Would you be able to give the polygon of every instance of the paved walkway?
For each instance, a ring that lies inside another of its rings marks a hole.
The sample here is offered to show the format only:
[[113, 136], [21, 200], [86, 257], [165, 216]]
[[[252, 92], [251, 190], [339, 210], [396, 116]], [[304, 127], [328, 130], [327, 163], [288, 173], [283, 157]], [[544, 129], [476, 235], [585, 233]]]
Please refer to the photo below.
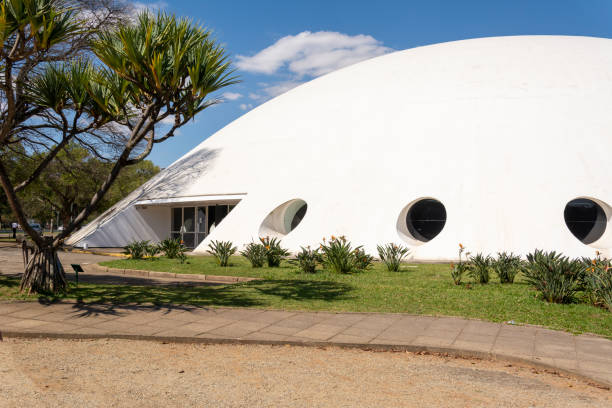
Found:
[[612, 386], [612, 341], [600, 337], [584, 335], [577, 336], [532, 326], [518, 326], [455, 318], [416, 316], [401, 314], [302, 312], [249, 309], [207, 308], [180, 306], [161, 307], [138, 305], [82, 304], [69, 302], [52, 304], [42, 304], [34, 302], [0, 303], [0, 331], [5, 336], [98, 337], [117, 337], [174, 341], [217, 342], [251, 342], [277, 344], [332, 345], [449, 353], [472, 357], [500, 359], [525, 362], [589, 378], [600, 384]]

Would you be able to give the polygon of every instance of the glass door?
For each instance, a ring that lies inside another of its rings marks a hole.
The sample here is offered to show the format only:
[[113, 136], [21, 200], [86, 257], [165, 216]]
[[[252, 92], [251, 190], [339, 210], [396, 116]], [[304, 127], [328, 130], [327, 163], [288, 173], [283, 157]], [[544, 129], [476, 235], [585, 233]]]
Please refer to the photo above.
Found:
[[188, 207], [177, 207], [171, 209], [171, 237], [174, 239], [181, 239], [187, 248], [196, 248], [205, 238], [225, 217], [236, 205], [208, 205], [210, 206]]
[[196, 221], [197, 239], [196, 246], [200, 244], [204, 240], [206, 236], [206, 223], [207, 219], [206, 212], [207, 207], [197, 207], [197, 223]]

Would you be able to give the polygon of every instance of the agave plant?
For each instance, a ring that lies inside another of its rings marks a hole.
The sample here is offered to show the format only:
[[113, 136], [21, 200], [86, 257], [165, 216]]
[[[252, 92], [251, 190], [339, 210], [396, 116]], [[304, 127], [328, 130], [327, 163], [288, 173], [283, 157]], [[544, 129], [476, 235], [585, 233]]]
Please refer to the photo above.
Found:
[[480, 253], [479, 253], [474, 256], [468, 257], [471, 264], [471, 267], [468, 273], [474, 280], [474, 281], [479, 283], [484, 284], [488, 283], [490, 279], [490, 270], [492, 262], [492, 258], [488, 255], [486, 256]]
[[322, 256], [318, 248], [314, 250], [309, 247], [301, 247], [301, 251], [296, 254], [295, 258], [290, 261], [293, 264], [297, 264], [300, 270], [306, 273], [315, 273], [317, 265], [322, 262]]
[[374, 257], [368, 254], [364, 251], [362, 247], [358, 247], [353, 251], [354, 257], [354, 264], [356, 269], [361, 270], [365, 270], [371, 266], [374, 260]]
[[521, 270], [522, 266], [522, 261], [520, 256], [505, 252], [499, 252], [496, 258], [492, 259], [491, 263], [491, 267], [498, 277], [501, 283], [513, 283], [516, 276]]
[[597, 306], [603, 306], [612, 312], [612, 261], [608, 259], [602, 259], [599, 255], [593, 260], [585, 258], [583, 259], [584, 271], [582, 278], [582, 285], [589, 302]]
[[234, 247], [231, 241], [211, 241], [209, 244], [209, 248], [208, 252], [215, 257], [219, 266], [228, 266], [230, 257], [236, 253], [237, 249], [238, 248]]
[[182, 253], [183, 255], [187, 248], [184, 246], [179, 238], [174, 239], [168, 238], [160, 242], [159, 247], [160, 247], [160, 251], [164, 253], [167, 258], [172, 259], [179, 258]]
[[527, 259], [528, 263], [523, 271], [527, 282], [540, 292], [542, 296], [546, 301], [554, 303], [571, 303], [574, 299], [579, 277], [583, 268], [582, 262], [577, 260], [572, 260], [554, 251], [550, 252], [546, 252], [539, 250], [535, 250], [535, 252], [527, 255]]
[[267, 251], [263, 244], [258, 244], [251, 242], [245, 248], [240, 254], [249, 260], [253, 268], [258, 268], [263, 267], [267, 259]]
[[281, 261], [289, 255], [289, 251], [281, 247], [281, 241], [277, 238], [264, 237], [259, 239], [266, 250], [266, 254], [267, 262], [269, 267], [276, 267], [280, 266]]
[[149, 240], [144, 240], [142, 241], [135, 241], [131, 243], [124, 247], [124, 253], [130, 256], [131, 259], [142, 259], [146, 254], [147, 248], [149, 245]]
[[408, 248], [401, 245], [397, 245], [392, 243], [389, 243], [383, 246], [379, 245], [378, 244], [377, 248], [380, 259], [384, 262], [388, 270], [396, 272], [399, 271], [402, 260], [408, 255], [410, 251]]
[[361, 254], [361, 245], [353, 249], [351, 244], [344, 236], [338, 237], [332, 236], [330, 240], [322, 243], [319, 248], [322, 254], [324, 267], [332, 272], [341, 273], [348, 273], [352, 272], [358, 268], [357, 263], [357, 255]]

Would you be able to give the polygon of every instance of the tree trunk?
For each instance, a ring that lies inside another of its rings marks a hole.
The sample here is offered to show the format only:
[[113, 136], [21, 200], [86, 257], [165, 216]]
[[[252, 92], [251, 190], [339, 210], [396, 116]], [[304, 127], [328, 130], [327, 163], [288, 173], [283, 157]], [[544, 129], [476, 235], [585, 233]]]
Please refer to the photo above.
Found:
[[67, 281], [65, 272], [57, 254], [57, 248], [51, 245], [52, 237], [45, 240], [45, 246], [41, 247], [35, 246], [33, 252], [29, 256], [21, 281], [20, 290], [29, 293], [52, 293], [65, 292], [67, 285]]

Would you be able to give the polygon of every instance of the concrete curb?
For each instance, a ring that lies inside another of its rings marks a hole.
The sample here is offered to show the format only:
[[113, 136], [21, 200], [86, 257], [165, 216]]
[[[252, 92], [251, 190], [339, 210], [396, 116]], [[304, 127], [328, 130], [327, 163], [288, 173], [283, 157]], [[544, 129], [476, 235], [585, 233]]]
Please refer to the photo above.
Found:
[[282, 346], [286, 345], [302, 347], [334, 347], [350, 349], [358, 349], [366, 351], [391, 352], [401, 352], [422, 353], [460, 358], [469, 358], [482, 360], [501, 361], [520, 364], [543, 370], [551, 374], [570, 376], [586, 382], [591, 385], [607, 390], [612, 389], [612, 383], [605, 380], [586, 376], [574, 370], [560, 368], [550, 364], [540, 362], [534, 359], [529, 359], [503, 354], [448, 347], [384, 344], [350, 343], [340, 343], [308, 341], [248, 340], [229, 338], [171, 337], [122, 334], [81, 334], [59, 333], [31, 332], [4, 331], [0, 333], [0, 342], [2, 338], [44, 339], [89, 340], [102, 339], [113, 339], [195, 344], [224, 344], [247, 345], [261, 345]]
[[108, 273], [116, 275], [120, 275], [136, 277], [145, 277], [169, 279], [181, 279], [193, 281], [193, 280], [202, 281], [213, 283], [232, 283], [247, 282], [255, 280], [261, 280], [261, 278], [243, 277], [196, 274], [188, 274], [161, 272], [144, 270], [126, 269], [111, 268], [97, 264], [82, 264], [83, 269], [87, 272], [102, 273]]

